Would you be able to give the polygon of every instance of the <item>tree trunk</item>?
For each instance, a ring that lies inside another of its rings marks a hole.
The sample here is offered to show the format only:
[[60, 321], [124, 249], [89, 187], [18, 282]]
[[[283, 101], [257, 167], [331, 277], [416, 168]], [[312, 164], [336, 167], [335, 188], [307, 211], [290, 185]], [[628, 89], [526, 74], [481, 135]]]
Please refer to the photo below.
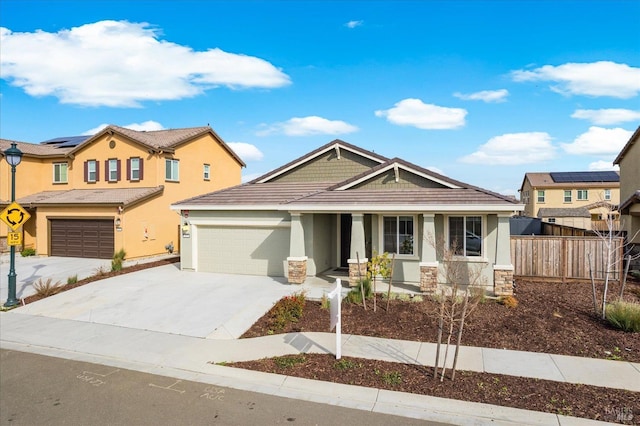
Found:
[[438, 330], [436, 350], [436, 354], [434, 370], [434, 376], [433, 374], [434, 379], [437, 379], [439, 364], [440, 352], [443, 330], [444, 316], [444, 312], [445, 300], [443, 295], [440, 305], [440, 313], [439, 317]]
[[465, 320], [467, 307], [469, 298], [468, 293], [468, 288], [464, 295], [464, 299], [460, 321], [458, 332], [457, 339], [452, 368], [452, 373], [451, 380], [453, 381], [455, 378], [456, 367], [458, 358], [459, 352], [463, 331]]

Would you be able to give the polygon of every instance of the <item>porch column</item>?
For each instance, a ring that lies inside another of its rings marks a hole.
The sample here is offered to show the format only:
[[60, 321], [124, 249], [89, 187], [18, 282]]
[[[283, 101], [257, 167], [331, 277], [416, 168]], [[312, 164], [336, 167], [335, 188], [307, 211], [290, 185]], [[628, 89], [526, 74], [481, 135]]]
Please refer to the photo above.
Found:
[[352, 223], [350, 249], [350, 258], [348, 259], [349, 269], [349, 285], [353, 287], [358, 285], [359, 277], [366, 277], [367, 264], [368, 260], [365, 253], [365, 238], [364, 215], [361, 213], [352, 213]]
[[287, 259], [288, 267], [288, 283], [301, 284], [306, 280], [307, 258], [305, 251], [304, 230], [300, 213], [290, 213], [291, 217], [290, 240], [290, 255]]
[[496, 246], [496, 255], [495, 262], [493, 266], [494, 290], [495, 295], [513, 295], [513, 285], [514, 267], [511, 261], [510, 232], [510, 228], [509, 221], [510, 215], [505, 214], [498, 215]]
[[423, 230], [422, 237], [420, 241], [421, 247], [421, 256], [419, 265], [420, 269], [420, 291], [432, 294], [436, 292], [438, 285], [438, 271], [439, 263], [436, 257], [436, 253], [435, 214], [423, 214]]

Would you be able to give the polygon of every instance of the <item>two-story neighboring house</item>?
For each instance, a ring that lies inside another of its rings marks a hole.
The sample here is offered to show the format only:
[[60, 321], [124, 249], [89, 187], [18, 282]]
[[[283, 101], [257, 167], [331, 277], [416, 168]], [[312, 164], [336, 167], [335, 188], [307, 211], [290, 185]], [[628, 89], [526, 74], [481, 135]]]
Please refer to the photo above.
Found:
[[[38, 144], [16, 142], [17, 148], [23, 152], [22, 162], [16, 167], [16, 201], [30, 213], [31, 217], [23, 227], [23, 246], [35, 248], [39, 255], [101, 258], [111, 258], [116, 250], [125, 249], [128, 258], [150, 256], [178, 249], [180, 217], [168, 207], [178, 200], [240, 184], [243, 162], [233, 151], [209, 126], [155, 131], [137, 131], [111, 125], [93, 136], [54, 139]], [[9, 202], [11, 194], [11, 170], [3, 156], [0, 160], [0, 208], [4, 208]], [[7, 150], [13, 141], [1, 139], [0, 152]], [[2, 225], [0, 232], [0, 240], [6, 239], [7, 229]]]
[[520, 189], [520, 201], [526, 206], [523, 215], [531, 217], [536, 217], [546, 222], [579, 228], [588, 229], [598, 226], [598, 221], [606, 220], [619, 203], [620, 199], [620, 174], [615, 171], [584, 171], [582, 172], [552, 172], [526, 173]]
[[640, 244], [640, 125], [614, 161], [614, 164], [620, 165], [620, 197], [621, 201], [620, 206], [621, 220], [630, 242], [634, 244]]

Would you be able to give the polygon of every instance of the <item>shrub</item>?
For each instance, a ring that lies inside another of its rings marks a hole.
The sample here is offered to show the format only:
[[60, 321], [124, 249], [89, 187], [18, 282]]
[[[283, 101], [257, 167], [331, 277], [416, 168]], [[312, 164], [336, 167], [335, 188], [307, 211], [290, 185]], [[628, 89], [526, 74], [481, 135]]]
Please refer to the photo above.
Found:
[[353, 288], [347, 293], [346, 300], [348, 303], [357, 304], [362, 304], [362, 293], [364, 288], [365, 299], [370, 299], [373, 295], [371, 280], [367, 278], [363, 278], [365, 279], [360, 280], [357, 286]]
[[125, 253], [124, 249], [120, 249], [119, 251], [115, 253], [112, 259], [111, 266], [111, 270], [114, 271], [118, 271], [122, 270], [124, 260], [126, 256], [126, 251]]
[[352, 369], [358, 367], [357, 363], [351, 360], [342, 358], [334, 363], [334, 367], [339, 370], [343, 370]]
[[48, 278], [45, 282], [41, 279], [33, 283], [33, 287], [36, 291], [36, 294], [41, 297], [46, 297], [51, 296], [60, 292], [63, 288], [62, 284], [58, 281], [54, 283], [51, 278]]
[[330, 308], [330, 301], [326, 293], [323, 293], [321, 300], [321, 309], [325, 310], [329, 310]]
[[606, 309], [606, 318], [610, 324], [611, 324], [615, 327], [627, 332], [640, 332], [640, 303], [618, 301], [608, 305]]
[[77, 273], [76, 275], [70, 276], [67, 279], [67, 284], [73, 284], [77, 283], [78, 279]]
[[277, 366], [281, 368], [285, 368], [292, 367], [298, 364], [305, 363], [306, 359], [304, 355], [293, 355], [289, 356], [283, 356], [274, 358], [274, 361]]
[[507, 296], [503, 296], [498, 299], [498, 303], [499, 303], [509, 308], [514, 308], [518, 306], [518, 301], [514, 296], [508, 295]]
[[24, 248], [21, 252], [21, 256], [24, 257], [33, 256], [36, 254], [36, 250], [33, 248]]
[[302, 316], [306, 301], [305, 292], [302, 291], [283, 298], [275, 305], [273, 312], [273, 325], [276, 330], [281, 330], [288, 324], [292, 322], [297, 322]]

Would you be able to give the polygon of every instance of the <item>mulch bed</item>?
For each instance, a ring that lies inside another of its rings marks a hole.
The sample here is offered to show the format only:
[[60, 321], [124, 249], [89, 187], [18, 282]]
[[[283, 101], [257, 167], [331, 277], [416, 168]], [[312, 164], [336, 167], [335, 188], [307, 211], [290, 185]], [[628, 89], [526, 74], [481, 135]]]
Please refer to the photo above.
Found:
[[[285, 357], [227, 364], [235, 367], [327, 381], [513, 407], [627, 424], [637, 424], [640, 417], [640, 396], [636, 392], [518, 377], [462, 371], [456, 373], [455, 382], [446, 377], [443, 382], [432, 380], [433, 369], [413, 365], [344, 357], [339, 363], [332, 355], [305, 354], [292, 357], [293, 361], [287, 362]], [[516, 295], [518, 306], [511, 309], [489, 298], [478, 305], [466, 322], [462, 341], [463, 345], [560, 354], [587, 357], [640, 362], [640, 333], [628, 333], [613, 328], [594, 314], [591, 283], [563, 283], [518, 281]], [[438, 304], [427, 297], [423, 302], [391, 301], [389, 311], [385, 311], [386, 301], [378, 298], [378, 310], [374, 314], [370, 300], [366, 311], [361, 305], [342, 303], [342, 333], [427, 342], [436, 342]], [[311, 331], [328, 332], [329, 313], [319, 302], [307, 301], [301, 319], [278, 330], [274, 329], [273, 322], [275, 307], [255, 323], [242, 337], [247, 338], [276, 333]], [[625, 300], [640, 301], [640, 281], [629, 279], [625, 289]], [[616, 299], [620, 288], [618, 283], [611, 283], [609, 299]]]
[[[59, 292], [62, 292], [96, 281], [120, 275], [165, 265], [176, 263], [180, 261], [180, 257], [178, 256], [171, 257], [156, 261], [144, 263], [140, 263], [130, 266], [124, 268], [119, 271], [97, 270], [95, 275], [83, 279], [71, 284], [64, 285]], [[24, 305], [43, 299], [44, 297], [36, 294], [25, 297], [22, 301]]]

